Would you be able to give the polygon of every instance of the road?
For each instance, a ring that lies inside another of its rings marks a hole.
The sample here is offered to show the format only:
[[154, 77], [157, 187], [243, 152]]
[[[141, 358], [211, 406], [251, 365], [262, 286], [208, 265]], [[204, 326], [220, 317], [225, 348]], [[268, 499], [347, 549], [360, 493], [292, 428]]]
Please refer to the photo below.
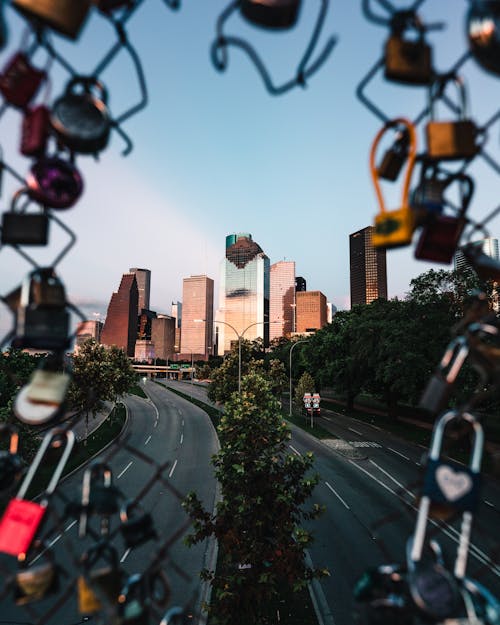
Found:
[[[326, 418], [316, 421], [321, 425], [330, 429], [337, 437], [350, 442], [355, 452], [354, 457], [347, 457], [292, 425], [291, 452], [303, 454], [311, 450], [315, 455], [315, 470], [320, 474], [320, 481], [314, 492], [312, 501], [325, 506], [325, 513], [310, 525], [316, 540], [309, 549], [314, 565], [329, 568], [331, 576], [320, 581], [330, 612], [336, 625], [352, 625], [353, 602], [352, 593], [353, 586], [366, 569], [384, 563], [404, 563], [406, 540], [413, 533], [416, 517], [416, 498], [423, 473], [422, 458], [425, 448], [407, 442], [380, 429], [376, 424], [372, 425], [327, 411]], [[481, 581], [500, 597], [500, 566], [490, 560], [496, 547], [496, 561], [499, 557], [497, 537], [500, 518], [500, 486], [495, 482], [486, 479], [482, 489], [482, 503], [474, 522], [473, 541], [469, 555], [468, 575]], [[450, 563], [454, 561], [459, 531], [458, 519], [441, 530], [430, 524], [430, 530], [441, 545]], [[206, 391], [203, 387], [168, 381], [168, 385], [202, 399]]]
[[[215, 432], [205, 412], [183, 399], [151, 382], [146, 382], [145, 390], [151, 399], [146, 400], [130, 395], [125, 400], [130, 417], [127, 444], [144, 453], [158, 464], [169, 461], [163, 477], [183, 496], [191, 490], [195, 490], [208, 510], [213, 510], [216, 485], [210, 465], [210, 456], [217, 451], [218, 443]], [[169, 537], [185, 527], [188, 519], [181, 507], [179, 499], [160, 483], [156, 483], [141, 501], [144, 509], [151, 512], [159, 535], [158, 540], [149, 542], [132, 550], [126, 548], [119, 533], [114, 540], [120, 565], [127, 575], [142, 571]], [[78, 522], [74, 519], [68, 518], [50, 533], [47, 542], [65, 573], [61, 578], [61, 589], [59, 597], [67, 595], [67, 599], [52, 619], [46, 619], [52, 625], [69, 625], [82, 620], [77, 608], [75, 585], [78, 569], [74, 566], [81, 553], [92, 544], [91, 538], [79, 539], [77, 534]], [[180, 536], [168, 550], [168, 560], [163, 562], [162, 567], [167, 574], [171, 588], [171, 599], [169, 605], [189, 605], [196, 610], [200, 595], [200, 581], [198, 575], [210, 554], [206, 542], [189, 549]], [[154, 473], [154, 467], [126, 449], [119, 448], [110, 461], [115, 485], [121, 490], [126, 498], [134, 497]], [[0, 619], [12, 622], [36, 622], [54, 603], [54, 596], [30, 605], [28, 612], [14, 605], [11, 592], [2, 595]], [[81, 496], [82, 469], [62, 482], [58, 489], [68, 499], [79, 500]], [[59, 515], [64, 516], [64, 507], [58, 497], [54, 498], [48, 525]], [[90, 526], [99, 530], [98, 519], [93, 519]], [[42, 556], [35, 564], [44, 563], [46, 556]], [[12, 558], [4, 555], [2, 565]]]

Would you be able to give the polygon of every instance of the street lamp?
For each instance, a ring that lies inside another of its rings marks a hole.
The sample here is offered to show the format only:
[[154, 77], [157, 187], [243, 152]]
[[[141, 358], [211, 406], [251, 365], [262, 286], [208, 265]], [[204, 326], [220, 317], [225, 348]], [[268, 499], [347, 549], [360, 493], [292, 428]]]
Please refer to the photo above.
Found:
[[308, 342], [309, 339], [303, 339], [297, 341], [292, 344], [290, 349], [289, 356], [289, 416], [292, 417], [292, 390], [293, 392], [292, 383], [292, 354], [293, 350], [297, 345], [301, 343]]
[[[214, 324], [223, 324], [229, 326], [233, 330], [236, 335], [238, 339], [238, 393], [241, 393], [241, 367], [242, 363], [241, 352], [241, 345], [242, 339], [246, 331], [252, 327], [261, 324], [280, 323], [277, 321], [261, 321], [255, 322], [246, 327], [240, 334], [234, 326], [227, 322], [219, 320], [213, 321]], [[197, 323], [206, 322], [206, 319], [194, 319], [193, 321]]]

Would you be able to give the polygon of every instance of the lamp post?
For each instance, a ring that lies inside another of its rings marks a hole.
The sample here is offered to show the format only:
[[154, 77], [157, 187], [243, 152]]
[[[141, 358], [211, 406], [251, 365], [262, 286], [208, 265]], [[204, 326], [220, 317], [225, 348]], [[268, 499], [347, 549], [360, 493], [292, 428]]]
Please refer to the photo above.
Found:
[[289, 356], [289, 416], [292, 417], [292, 394], [293, 390], [292, 385], [292, 354], [293, 350], [297, 345], [301, 343], [308, 342], [308, 339], [303, 339], [297, 341], [292, 344], [290, 349]]
[[[242, 339], [246, 331], [252, 327], [261, 324], [280, 323], [277, 321], [261, 321], [255, 322], [246, 327], [240, 334], [234, 326], [227, 322], [219, 320], [212, 322], [215, 324], [222, 324], [226, 325], [232, 329], [236, 335], [238, 340], [238, 393], [241, 393], [241, 367], [242, 363], [241, 352], [241, 345]], [[196, 319], [192, 321], [199, 323], [207, 321], [204, 319]]]

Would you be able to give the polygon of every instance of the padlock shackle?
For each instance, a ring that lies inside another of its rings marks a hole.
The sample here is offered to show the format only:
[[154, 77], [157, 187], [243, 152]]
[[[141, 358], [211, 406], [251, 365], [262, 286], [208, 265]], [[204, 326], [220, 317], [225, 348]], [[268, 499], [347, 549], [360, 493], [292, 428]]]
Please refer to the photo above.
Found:
[[384, 125], [377, 134], [371, 146], [369, 162], [371, 175], [380, 211], [383, 214], [386, 210], [376, 165], [376, 154], [378, 146], [382, 138], [387, 131], [399, 125], [405, 126], [409, 137], [408, 155], [408, 159], [402, 191], [401, 208], [405, 209], [409, 207], [409, 195], [411, 179], [416, 160], [417, 144], [417, 136], [415, 128], [411, 121], [405, 118], [395, 118]]
[[462, 120], [468, 119], [469, 111], [467, 92], [465, 82], [463, 78], [457, 74], [446, 75], [437, 77], [431, 84], [428, 91], [428, 105], [430, 114], [430, 118], [432, 121], [436, 121], [435, 111], [435, 105], [438, 100], [443, 98], [446, 87], [452, 81], [456, 86], [459, 94], [460, 102], [460, 114], [458, 119], [464, 121]]
[[48, 485], [42, 494], [43, 498], [41, 502], [41, 506], [46, 506], [48, 502], [48, 498], [54, 491], [60, 478], [66, 463], [71, 453], [75, 440], [75, 436], [73, 430], [66, 430], [60, 427], [56, 427], [51, 429], [44, 437], [16, 496], [17, 499], [24, 499], [27, 491], [35, 474], [43, 459], [48, 448], [53, 445], [55, 438], [63, 436], [65, 440], [64, 450]]
[[[449, 343], [441, 360], [438, 366], [438, 368], [445, 377], [447, 383], [453, 384], [469, 353], [469, 349], [466, 338], [463, 336], [458, 336]], [[449, 367], [447, 374], [442, 373]]]
[[462, 419], [470, 423], [474, 431], [474, 440], [472, 454], [469, 465], [472, 472], [479, 473], [480, 470], [484, 444], [484, 432], [482, 426], [473, 414], [466, 412], [461, 412], [452, 410], [444, 414], [436, 421], [433, 432], [429, 455], [430, 460], [438, 460], [440, 457], [442, 442], [446, 426], [452, 421]]

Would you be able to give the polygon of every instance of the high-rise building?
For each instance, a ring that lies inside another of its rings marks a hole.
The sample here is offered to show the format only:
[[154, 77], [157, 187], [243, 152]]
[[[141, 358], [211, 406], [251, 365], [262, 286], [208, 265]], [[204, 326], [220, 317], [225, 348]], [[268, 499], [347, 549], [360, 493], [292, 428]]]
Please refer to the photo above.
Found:
[[205, 275], [199, 275], [183, 279], [183, 317], [180, 352], [184, 356], [192, 356], [207, 359], [213, 345], [213, 305], [214, 281]]
[[125, 273], [122, 277], [118, 291], [113, 293], [108, 307], [106, 319], [101, 334], [101, 344], [109, 346], [116, 345], [124, 350], [128, 356], [134, 357], [137, 329], [138, 292], [136, 279], [134, 273]]
[[350, 257], [350, 285], [351, 307], [361, 304], [368, 304], [379, 298], [387, 299], [387, 284], [386, 253], [385, 249], [375, 248], [372, 242], [373, 226], [369, 226], [349, 235]]
[[[495, 260], [499, 260], [499, 243], [497, 238], [489, 237], [472, 242], [474, 246], [480, 247], [483, 253]], [[468, 262], [460, 249], [454, 254], [454, 269], [457, 270], [469, 266]]]
[[269, 300], [270, 318], [269, 337], [271, 341], [282, 336], [289, 336], [294, 330], [293, 326], [295, 299], [295, 261], [280, 261], [270, 266], [270, 302]]
[[327, 323], [332, 323], [333, 319], [334, 316], [337, 311], [337, 307], [331, 302], [327, 302]]
[[239, 233], [226, 236], [226, 251], [225, 258], [222, 264], [219, 294], [219, 306], [216, 319], [224, 322], [234, 327], [235, 331], [229, 326], [222, 323], [218, 325], [218, 353], [223, 354], [231, 349], [231, 343], [238, 340], [236, 332], [245, 339], [252, 340], [262, 338], [266, 347], [269, 343], [269, 284], [270, 264], [269, 259], [258, 244], [254, 241], [250, 233]]
[[74, 352], [78, 354], [78, 349], [81, 344], [90, 339], [92, 339], [98, 343], [100, 342], [101, 334], [103, 326], [102, 322], [98, 320], [87, 320], [79, 323], [77, 327], [75, 341], [75, 347]]
[[155, 352], [155, 357], [163, 359], [163, 360], [172, 359], [175, 351], [174, 348], [176, 326], [175, 328], [176, 321], [173, 317], [159, 313], [156, 318], [152, 320], [152, 340], [154, 344]]
[[151, 271], [147, 269], [137, 268], [130, 268], [128, 272], [135, 274], [138, 291], [138, 315], [140, 315], [142, 309], [149, 310], [150, 306], [150, 291]]
[[295, 279], [295, 290], [298, 291], [306, 291], [307, 289], [306, 285], [306, 281], [303, 277], [299, 276], [298, 275]]
[[180, 353], [181, 343], [182, 317], [182, 302], [172, 302], [171, 311], [171, 315], [175, 320], [175, 334], [174, 349], [176, 353]]
[[319, 291], [302, 291], [296, 293], [296, 332], [300, 334], [314, 331], [322, 328], [327, 322], [327, 300], [325, 295]]

